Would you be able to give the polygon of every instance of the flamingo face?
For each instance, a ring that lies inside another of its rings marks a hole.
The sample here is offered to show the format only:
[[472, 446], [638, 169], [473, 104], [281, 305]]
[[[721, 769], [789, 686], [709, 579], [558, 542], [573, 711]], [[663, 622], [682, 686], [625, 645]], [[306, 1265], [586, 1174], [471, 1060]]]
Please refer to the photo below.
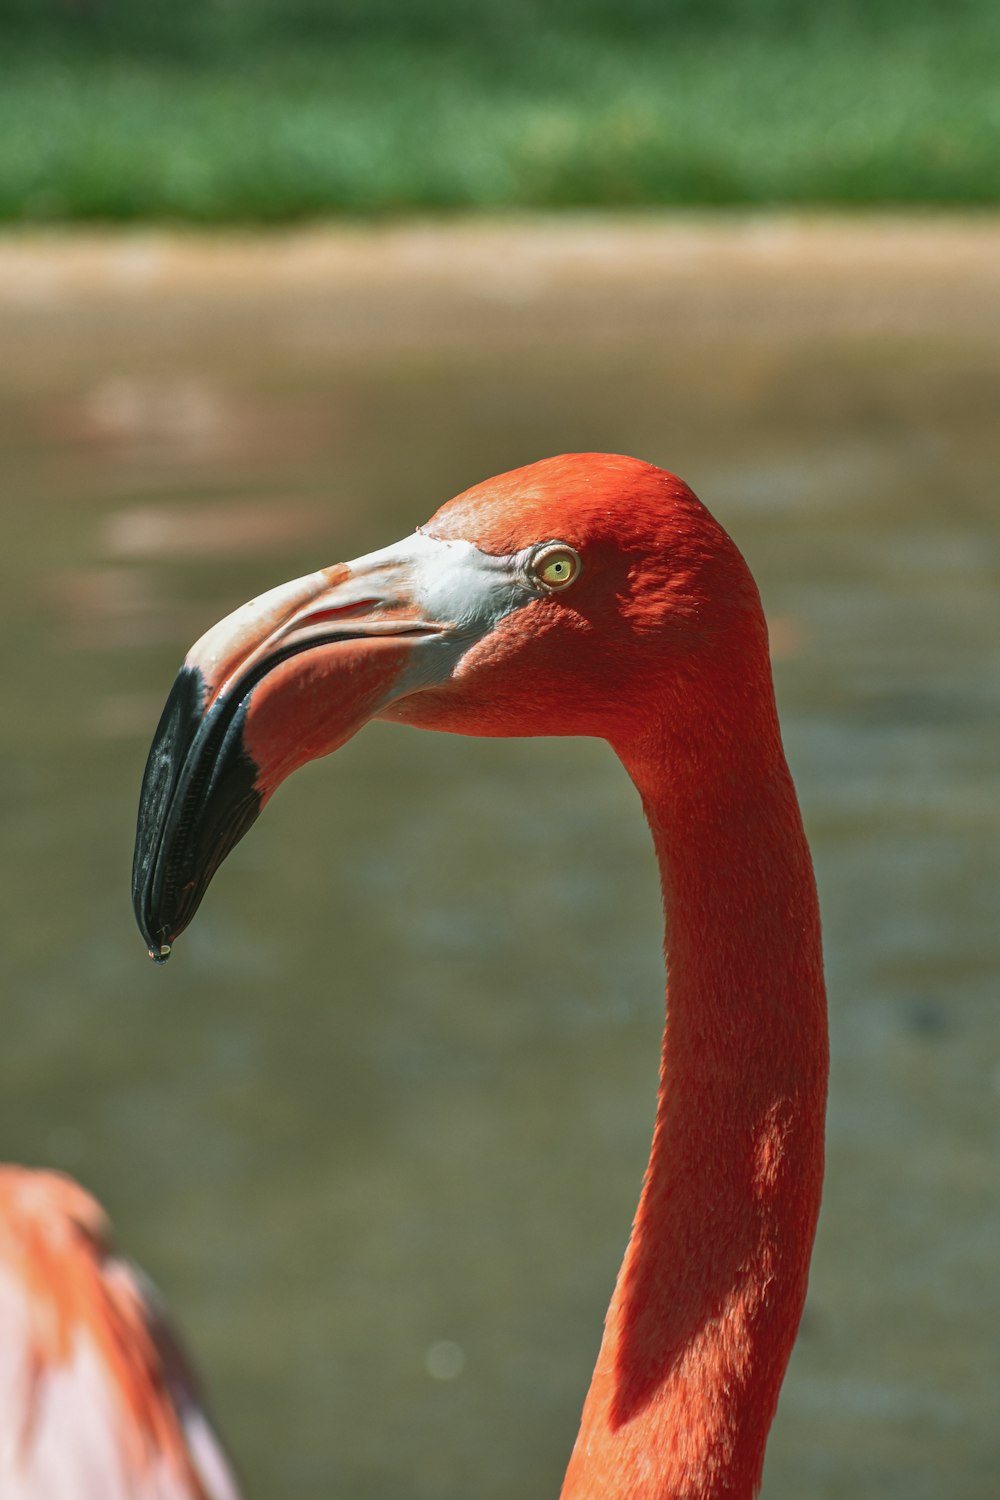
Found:
[[617, 743], [640, 732], [653, 699], [667, 712], [683, 698], [684, 662], [706, 653], [733, 610], [745, 618], [757, 595], [739, 555], [705, 509], [674, 476], [635, 460], [603, 455], [570, 455], [498, 477], [452, 500], [410, 538], [351, 562], [322, 569], [255, 598], [207, 632], [190, 651], [167, 702], [149, 755], [141, 796], [133, 877], [136, 918], [154, 960], [166, 959], [173, 941], [191, 919], [217, 867], [253, 822], [279, 783], [298, 767], [339, 747], [371, 718], [391, 719], [426, 728], [481, 735], [597, 735]]

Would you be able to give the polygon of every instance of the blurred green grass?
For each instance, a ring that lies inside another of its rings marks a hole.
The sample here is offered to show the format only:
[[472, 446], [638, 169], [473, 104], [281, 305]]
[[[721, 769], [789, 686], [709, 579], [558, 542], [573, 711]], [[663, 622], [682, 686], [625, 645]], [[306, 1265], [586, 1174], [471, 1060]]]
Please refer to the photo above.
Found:
[[1000, 200], [1000, 7], [992, 0], [849, 0], [812, 7], [803, 0], [526, 0], [477, 4], [472, 0], [178, 0], [170, 8], [137, 6], [116, 0], [0, 0], [0, 219], [9, 221], [128, 220], [267, 223], [346, 213], [372, 216], [419, 211], [678, 205], [987, 205]]

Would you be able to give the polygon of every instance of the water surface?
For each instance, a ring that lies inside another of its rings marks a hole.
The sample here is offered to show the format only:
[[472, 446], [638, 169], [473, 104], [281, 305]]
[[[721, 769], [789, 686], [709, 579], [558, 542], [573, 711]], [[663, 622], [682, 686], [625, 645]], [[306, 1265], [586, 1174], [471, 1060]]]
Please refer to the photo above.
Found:
[[1000, 365], [998, 276], [980, 225], [958, 249], [891, 225], [851, 235], [785, 227], [614, 231], [437, 231], [172, 248], [162, 239], [1, 248], [0, 471], [3, 477], [3, 1009], [0, 1116], [5, 1157], [62, 1166], [92, 1186], [179, 1313], [254, 1497], [461, 1500], [556, 1496], [647, 1156], [662, 1013], [661, 925], [652, 855], [635, 795], [606, 747], [586, 742], [475, 742], [374, 725], [337, 756], [294, 777], [227, 865], [166, 970], [149, 965], [129, 912], [128, 881], [136, 792], [151, 731], [183, 650], [205, 626], [261, 587], [402, 536], [453, 492], [492, 472], [564, 449], [635, 452], [681, 472], [733, 532], [759, 579], [772, 626], [781, 717], [817, 866], [826, 929], [833, 1051], [828, 1183], [808, 1306], [769, 1450], [765, 1500], [987, 1500], [996, 1493], [1000, 1367], [1000, 1008], [997, 1004]]

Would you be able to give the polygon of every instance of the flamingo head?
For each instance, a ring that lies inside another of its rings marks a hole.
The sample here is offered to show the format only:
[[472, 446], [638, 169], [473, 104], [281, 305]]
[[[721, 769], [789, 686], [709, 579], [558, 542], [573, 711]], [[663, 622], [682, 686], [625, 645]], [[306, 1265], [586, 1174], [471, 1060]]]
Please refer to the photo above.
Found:
[[281, 781], [300, 765], [335, 750], [374, 717], [426, 728], [481, 735], [586, 735], [606, 738], [620, 750], [644, 736], [652, 718], [682, 725], [694, 696], [703, 702], [712, 675], [753, 673], [765, 639], [757, 591], [745, 563], [725, 532], [678, 478], [645, 462], [613, 455], [575, 454], [546, 460], [491, 479], [455, 497], [407, 539], [346, 564], [327, 567], [253, 599], [208, 631], [191, 649], [170, 694], [150, 751], [141, 795], [133, 876], [133, 908], [152, 957], [162, 960], [192, 917], [218, 865], [249, 827]]

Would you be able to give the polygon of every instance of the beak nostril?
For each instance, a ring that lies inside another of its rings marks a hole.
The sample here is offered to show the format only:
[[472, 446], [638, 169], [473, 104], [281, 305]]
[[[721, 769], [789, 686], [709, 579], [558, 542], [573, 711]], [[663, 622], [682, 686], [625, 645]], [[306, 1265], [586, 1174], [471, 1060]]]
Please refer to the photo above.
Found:
[[356, 617], [360, 614], [367, 613], [378, 607], [381, 601], [373, 597], [336, 607], [331, 607], [307, 613], [296, 619], [294, 623], [295, 629], [303, 629], [334, 620]]

